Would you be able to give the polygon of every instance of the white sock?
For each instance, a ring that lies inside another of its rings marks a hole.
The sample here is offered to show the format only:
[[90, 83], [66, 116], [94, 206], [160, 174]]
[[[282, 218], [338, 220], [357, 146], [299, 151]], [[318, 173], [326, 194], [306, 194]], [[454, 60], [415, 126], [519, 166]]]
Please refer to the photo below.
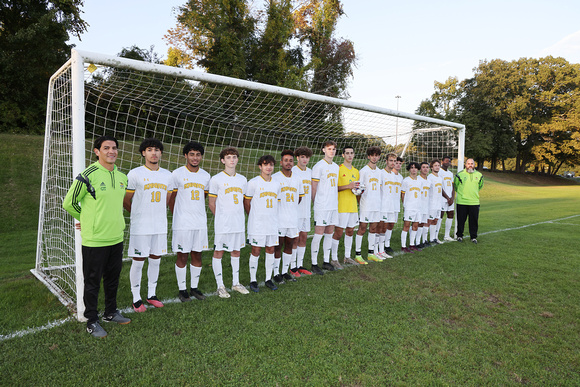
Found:
[[369, 231], [368, 238], [368, 247], [369, 253], [375, 254], [375, 248], [376, 234]]
[[435, 234], [437, 239], [438, 239], [438, 237], [442, 223], [443, 223], [443, 219], [438, 219], [438, 222], [437, 222]]
[[179, 290], [186, 290], [186, 281], [187, 271], [186, 267], [181, 268], [176, 265], [175, 266], [175, 270], [178, 287]]
[[273, 268], [273, 274], [274, 276], [282, 273], [280, 273], [281, 258], [278, 258], [274, 257]]
[[198, 286], [200, 275], [202, 268], [202, 266], [198, 267], [195, 266], [190, 264], [190, 275], [191, 277], [190, 282], [191, 288], [197, 288]]
[[296, 270], [298, 266], [297, 265], [297, 249], [292, 249], [291, 259], [291, 263], [290, 266], [292, 270]]
[[274, 259], [274, 254], [270, 253], [266, 253], [265, 256], [265, 270], [266, 276], [265, 281], [271, 280], [273, 271], [275, 258]]
[[416, 231], [411, 228], [410, 232], [409, 233], [409, 242], [410, 246], [415, 246], [416, 244], [416, 239], [417, 231]]
[[324, 234], [323, 245], [323, 260], [326, 264], [330, 262], [330, 257], [332, 245], [332, 234]]
[[331, 259], [334, 260], [338, 260], [338, 256], [339, 240], [335, 240], [333, 237], [332, 241], [331, 254]]
[[435, 225], [430, 225], [429, 228], [430, 236], [430, 240], [432, 241], [438, 238], [436, 233], [437, 227], [436, 223]]
[[357, 254], [361, 252], [362, 246], [363, 235], [360, 235], [356, 234], [355, 241], [355, 251]]
[[250, 255], [249, 262], [249, 266], [250, 278], [251, 282], [257, 282], [257, 272], [259, 261], [259, 257], [256, 256]]
[[281, 274], [287, 274], [292, 260], [292, 254], [283, 253], [282, 256], [282, 269]]
[[239, 273], [240, 261], [240, 257], [237, 257], [231, 256], [232, 277], [232, 286], [239, 284]]
[[380, 253], [384, 253], [385, 241], [386, 237], [385, 234], [379, 234], [378, 243], [378, 252]]
[[427, 242], [428, 240], [428, 236], [429, 226], [424, 226], [423, 228], [422, 235], [422, 239], [423, 243]]
[[213, 259], [212, 257], [212, 266], [216, 282], [218, 288], [224, 286], [222, 268], [222, 260], [214, 257]]
[[144, 265], [144, 261], [132, 260], [132, 264], [130, 270], [130, 278], [131, 290], [133, 297], [133, 303], [137, 302], [137, 301], [141, 300], [140, 291], [142, 275], [142, 270]]
[[445, 222], [445, 235], [446, 237], [450, 237], [450, 232], [452, 227], [453, 219], [454, 218], [449, 219], [448, 217]]
[[323, 236], [322, 234], [314, 234], [313, 239], [311, 245], [311, 257], [312, 265], [317, 265], [318, 254], [320, 246], [320, 241], [322, 240]]
[[422, 227], [419, 227], [417, 231], [416, 230], [415, 241], [415, 246], [419, 245], [421, 242], [422, 231]]
[[159, 275], [160, 265], [161, 259], [156, 259], [148, 258], [148, 268], [147, 272], [148, 280], [148, 299], [156, 295], [156, 288]]
[[353, 236], [349, 236], [345, 234], [344, 240], [345, 250], [345, 258], [351, 258], [351, 253], [353, 240]]
[[305, 255], [306, 247], [304, 246], [298, 246], [296, 250], [296, 263], [297, 267], [302, 267], [303, 265], [303, 260]]
[[404, 248], [407, 246], [406, 243], [407, 239], [408, 231], [402, 231], [401, 234], [401, 247]]
[[392, 230], [386, 230], [385, 237], [384, 246], [386, 247], [390, 247], [390, 242], [392, 235]]

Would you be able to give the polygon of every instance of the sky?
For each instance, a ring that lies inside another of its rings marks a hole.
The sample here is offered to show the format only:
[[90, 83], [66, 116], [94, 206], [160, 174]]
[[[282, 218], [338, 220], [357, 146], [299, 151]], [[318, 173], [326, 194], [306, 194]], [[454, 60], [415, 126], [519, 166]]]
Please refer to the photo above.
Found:
[[[458, 1], [448, 0], [444, 2], [416, 0], [399, 1], [383, 0], [342, 0], [345, 15], [338, 23], [336, 36], [353, 41], [358, 61], [349, 88], [351, 101], [413, 113], [423, 99], [428, 99], [434, 91], [434, 81], [442, 82], [453, 76], [461, 80], [471, 77], [474, 69], [483, 60], [516, 60], [522, 57], [560, 56], [573, 63], [580, 63], [580, 0], [525, 1], [517, 0]], [[153, 44], [155, 52], [165, 59], [168, 46], [163, 38], [167, 30], [176, 26], [176, 15], [174, 8], [185, 4], [185, 0], [84, 0], [82, 18], [90, 24], [87, 32], [81, 36], [81, 41], [75, 38], [68, 41], [82, 50], [112, 55], [118, 54], [122, 48], [134, 45], [147, 49]]]

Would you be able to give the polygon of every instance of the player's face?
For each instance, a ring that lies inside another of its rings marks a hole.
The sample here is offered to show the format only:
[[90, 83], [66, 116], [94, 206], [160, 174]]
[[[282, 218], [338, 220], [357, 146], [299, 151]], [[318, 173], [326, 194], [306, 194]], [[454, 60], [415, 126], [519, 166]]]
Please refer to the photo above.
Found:
[[428, 164], [425, 164], [421, 165], [421, 172], [420, 172], [422, 176], [425, 176], [429, 174], [429, 169], [430, 169]]
[[409, 172], [410, 176], [415, 177], [417, 176], [418, 170], [413, 164], [409, 170]]
[[159, 148], [153, 147], [147, 147], [142, 153], [142, 154], [146, 161], [147, 162], [151, 164], [158, 164], [160, 160], [162, 154]]
[[402, 167], [402, 161], [397, 161], [399, 160], [395, 161], [395, 167], [394, 167], [396, 171], [400, 171]]
[[291, 155], [285, 155], [281, 160], [280, 162], [282, 169], [286, 171], [290, 171], [294, 165], [294, 157]]
[[198, 167], [201, 162], [203, 156], [202, 155], [200, 151], [194, 150], [190, 150], [185, 156], [187, 162], [189, 166], [196, 168]]
[[259, 165], [260, 170], [262, 175], [269, 176], [271, 176], [274, 170], [274, 164], [270, 163], [268, 164], [263, 164]]
[[345, 161], [349, 163], [352, 163], [353, 160], [355, 155], [354, 150], [354, 149], [347, 148], [342, 155]]
[[380, 158], [380, 155], [371, 155], [367, 156], [368, 159], [371, 164], [376, 165], [378, 162]]
[[475, 164], [473, 159], [468, 159], [466, 162], [466, 168], [468, 172], [473, 172], [475, 167]]
[[307, 166], [309, 162], [310, 158], [311, 157], [309, 157], [305, 155], [301, 155], [297, 157], [297, 164], [303, 171]]
[[220, 161], [225, 165], [226, 168], [232, 168], [232, 169], [236, 167], [238, 162], [238, 156], [234, 154], [230, 154], [230, 155], [223, 156], [225, 157]]
[[118, 155], [118, 151], [116, 143], [113, 141], [107, 140], [109, 141], [104, 141], [99, 149], [94, 149], [95, 154], [99, 157], [99, 161], [107, 164], [112, 165], [115, 163]]
[[387, 167], [390, 171], [391, 170], [395, 167], [396, 158], [390, 157], [387, 160]]
[[449, 158], [444, 158], [442, 161], [441, 165], [443, 168], [447, 170], [450, 165], [451, 162]]
[[327, 157], [333, 159], [336, 153], [336, 147], [333, 145], [329, 145], [323, 148], [323, 152], [325, 155]]
[[435, 162], [434, 164], [433, 162], [433, 166], [432, 169], [434, 173], [438, 173], [440, 170], [440, 164], [439, 162]]

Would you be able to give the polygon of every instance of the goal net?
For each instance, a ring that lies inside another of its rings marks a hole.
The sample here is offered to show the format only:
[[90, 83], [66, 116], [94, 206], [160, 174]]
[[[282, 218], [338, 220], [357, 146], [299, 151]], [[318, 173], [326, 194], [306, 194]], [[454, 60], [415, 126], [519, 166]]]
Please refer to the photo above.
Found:
[[[340, 165], [342, 146], [354, 146], [356, 157], [354, 164], [358, 169], [366, 163], [366, 149], [370, 146], [380, 146], [384, 154], [393, 152], [404, 157], [405, 161], [427, 161], [449, 155], [463, 167], [464, 125], [334, 98], [188, 70], [104, 55], [73, 50], [72, 57], [51, 79], [49, 86], [36, 266], [32, 271], [81, 321], [83, 312], [80, 232], [74, 230], [74, 220], [62, 207], [62, 201], [75, 176], [96, 159], [91, 149], [95, 138], [110, 134], [119, 140], [119, 155], [116, 164], [124, 174], [144, 163], [137, 149], [144, 138], [155, 137], [164, 143], [164, 150], [161, 166], [171, 171], [184, 165], [183, 146], [191, 140], [204, 144], [205, 153], [201, 167], [213, 175], [223, 170], [218, 154], [225, 147], [234, 146], [241, 152], [237, 171], [250, 179], [260, 173], [256, 163], [260, 156], [271, 153], [278, 161], [282, 150], [308, 146], [314, 151], [310, 166], [322, 158], [321, 144], [330, 138], [338, 143], [337, 161]], [[211, 247], [213, 236], [213, 217], [208, 215], [208, 228]]]

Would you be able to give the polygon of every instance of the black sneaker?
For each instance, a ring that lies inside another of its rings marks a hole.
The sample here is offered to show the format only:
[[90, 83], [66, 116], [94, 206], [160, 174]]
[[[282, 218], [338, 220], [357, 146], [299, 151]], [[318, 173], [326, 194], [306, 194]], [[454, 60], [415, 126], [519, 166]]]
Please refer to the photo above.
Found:
[[329, 263], [328, 262], [324, 262], [322, 266], [323, 269], [329, 271], [333, 271], [335, 270], [334, 266], [333, 266]]
[[128, 318], [123, 316], [117, 309], [115, 312], [109, 315], [105, 316], [103, 316], [103, 321], [106, 322], [114, 322], [122, 325], [129, 324], [132, 320]]
[[107, 336], [107, 332], [101, 327], [98, 321], [95, 322], [87, 324], [87, 329], [86, 327], [87, 332], [91, 334], [93, 337], [98, 338], [104, 338]]
[[312, 265], [311, 270], [311, 272], [315, 274], [322, 275], [324, 274], [323, 270], [317, 265]]
[[415, 246], [415, 247], [419, 249], [421, 249], [425, 248], [425, 244], [423, 243], [421, 243]]
[[479, 243], [478, 242], [476, 238], [472, 238], [471, 241], [472, 242], [475, 244]]
[[289, 273], [285, 273], [283, 276], [283, 278], [287, 281], [291, 282], [295, 282], [297, 281], [296, 278], [295, 278], [291, 275]]
[[194, 297], [199, 300], [203, 300], [207, 297], [203, 295], [203, 293], [196, 288], [190, 288], [190, 295]]
[[187, 290], [179, 290], [178, 296], [181, 302], [187, 302], [191, 301], [191, 298], [190, 298], [188, 293]]
[[394, 254], [394, 250], [390, 247], [385, 247], [385, 252], [390, 255], [393, 256]]
[[434, 246], [440, 244], [442, 243], [440, 242], [436, 239], [433, 240], [429, 243], [432, 243], [430, 244]]
[[278, 274], [273, 277], [273, 278], [276, 283], [280, 284], [284, 284], [284, 279], [282, 275]]
[[423, 243], [424, 245], [424, 247], [430, 247], [432, 246], [430, 242], [428, 241], [427, 241]]
[[251, 290], [257, 293], [258, 291], [259, 293], [259, 290], [258, 283], [254, 281], [255, 282], [250, 282], [250, 290]]
[[457, 237], [457, 241], [459, 242], [463, 242], [463, 238], [461, 237]]
[[269, 280], [265, 282], [266, 287], [267, 287], [272, 290], [277, 290], [278, 288], [273, 282], [272, 280]]

